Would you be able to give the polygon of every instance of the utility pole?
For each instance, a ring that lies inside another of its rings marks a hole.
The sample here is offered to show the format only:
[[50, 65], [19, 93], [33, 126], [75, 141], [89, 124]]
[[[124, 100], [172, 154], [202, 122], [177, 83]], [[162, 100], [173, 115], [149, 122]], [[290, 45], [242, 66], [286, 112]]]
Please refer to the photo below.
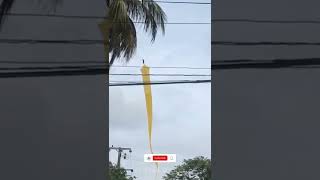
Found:
[[[118, 153], [118, 155], [117, 168], [120, 168], [122, 153], [124, 151], [129, 151], [130, 154], [132, 151], [132, 149], [130, 148], [114, 147], [113, 148], [113, 144], [112, 147], [109, 147], [109, 152], [112, 150], [116, 150]], [[125, 153], [125, 157], [126, 159], [126, 155]]]

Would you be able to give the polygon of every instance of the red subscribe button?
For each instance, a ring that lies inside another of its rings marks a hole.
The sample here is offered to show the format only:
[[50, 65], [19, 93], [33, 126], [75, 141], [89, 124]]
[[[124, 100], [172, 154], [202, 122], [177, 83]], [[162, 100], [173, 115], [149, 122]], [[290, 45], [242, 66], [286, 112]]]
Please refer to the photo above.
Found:
[[167, 161], [168, 160], [168, 156], [163, 155], [161, 156], [153, 156], [153, 161]]

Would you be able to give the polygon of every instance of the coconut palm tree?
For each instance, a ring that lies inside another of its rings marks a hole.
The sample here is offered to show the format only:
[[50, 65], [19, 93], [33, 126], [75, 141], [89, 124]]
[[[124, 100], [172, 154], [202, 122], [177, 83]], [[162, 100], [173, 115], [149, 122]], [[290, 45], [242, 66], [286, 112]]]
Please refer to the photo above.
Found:
[[[107, 62], [111, 66], [116, 59], [123, 59], [127, 62], [131, 59], [135, 52], [137, 47], [137, 39], [136, 26], [135, 22], [143, 23], [143, 28], [146, 32], [150, 34], [151, 38], [151, 42], [155, 42], [154, 41], [160, 29], [164, 35], [165, 31], [166, 14], [162, 9], [155, 1], [151, 0], [106, 0], [107, 7], [106, 22], [109, 24], [108, 28], [104, 29], [105, 32], [108, 36], [105, 43], [106, 47]], [[0, 29], [5, 19], [6, 14], [9, 13], [12, 7], [16, 0], [2, 0], [2, 3], [0, 5]], [[53, 8], [63, 0], [49, 0], [52, 2]], [[111, 57], [109, 62], [109, 53]]]

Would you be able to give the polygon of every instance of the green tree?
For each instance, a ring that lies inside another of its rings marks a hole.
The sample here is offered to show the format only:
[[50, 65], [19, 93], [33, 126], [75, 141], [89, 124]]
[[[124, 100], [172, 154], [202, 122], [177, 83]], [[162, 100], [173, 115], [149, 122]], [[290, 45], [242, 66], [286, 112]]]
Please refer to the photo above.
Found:
[[[124, 58], [127, 62], [131, 59], [135, 52], [137, 47], [137, 40], [136, 27], [134, 21], [144, 22], [143, 29], [151, 35], [151, 42], [155, 42], [154, 41], [157, 35], [159, 28], [164, 35], [165, 30], [166, 14], [162, 9], [155, 1], [151, 0], [106, 0], [107, 8], [107, 12], [106, 16], [108, 23], [111, 25], [105, 30], [109, 38], [105, 44], [107, 48], [106, 49], [107, 58], [106, 61], [110, 66], [114, 63], [115, 59], [119, 59]], [[16, 0], [2, 0], [0, 7], [0, 29], [6, 15], [12, 8]], [[63, 0], [42, 0], [40, 1], [51, 2], [51, 9], [55, 9], [57, 5], [62, 3]], [[111, 59], [109, 61], [109, 54], [111, 55]]]
[[175, 169], [166, 174], [163, 178], [165, 180], [210, 180], [211, 178], [211, 160], [200, 156], [201, 157], [196, 157], [192, 159], [184, 160], [182, 164], [175, 167]]
[[127, 177], [127, 173], [125, 169], [121, 168], [118, 168], [110, 162], [109, 163], [109, 169], [108, 178], [106, 179], [111, 180], [131, 180], [134, 178], [130, 177]]

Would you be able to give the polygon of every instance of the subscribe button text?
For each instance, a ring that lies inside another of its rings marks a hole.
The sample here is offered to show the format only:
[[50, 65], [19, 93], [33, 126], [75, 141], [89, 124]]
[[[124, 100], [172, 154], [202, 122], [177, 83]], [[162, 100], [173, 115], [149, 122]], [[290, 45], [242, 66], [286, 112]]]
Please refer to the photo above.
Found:
[[162, 163], [171, 162], [176, 162], [176, 154], [145, 154], [144, 157], [144, 162], [164, 162]]

